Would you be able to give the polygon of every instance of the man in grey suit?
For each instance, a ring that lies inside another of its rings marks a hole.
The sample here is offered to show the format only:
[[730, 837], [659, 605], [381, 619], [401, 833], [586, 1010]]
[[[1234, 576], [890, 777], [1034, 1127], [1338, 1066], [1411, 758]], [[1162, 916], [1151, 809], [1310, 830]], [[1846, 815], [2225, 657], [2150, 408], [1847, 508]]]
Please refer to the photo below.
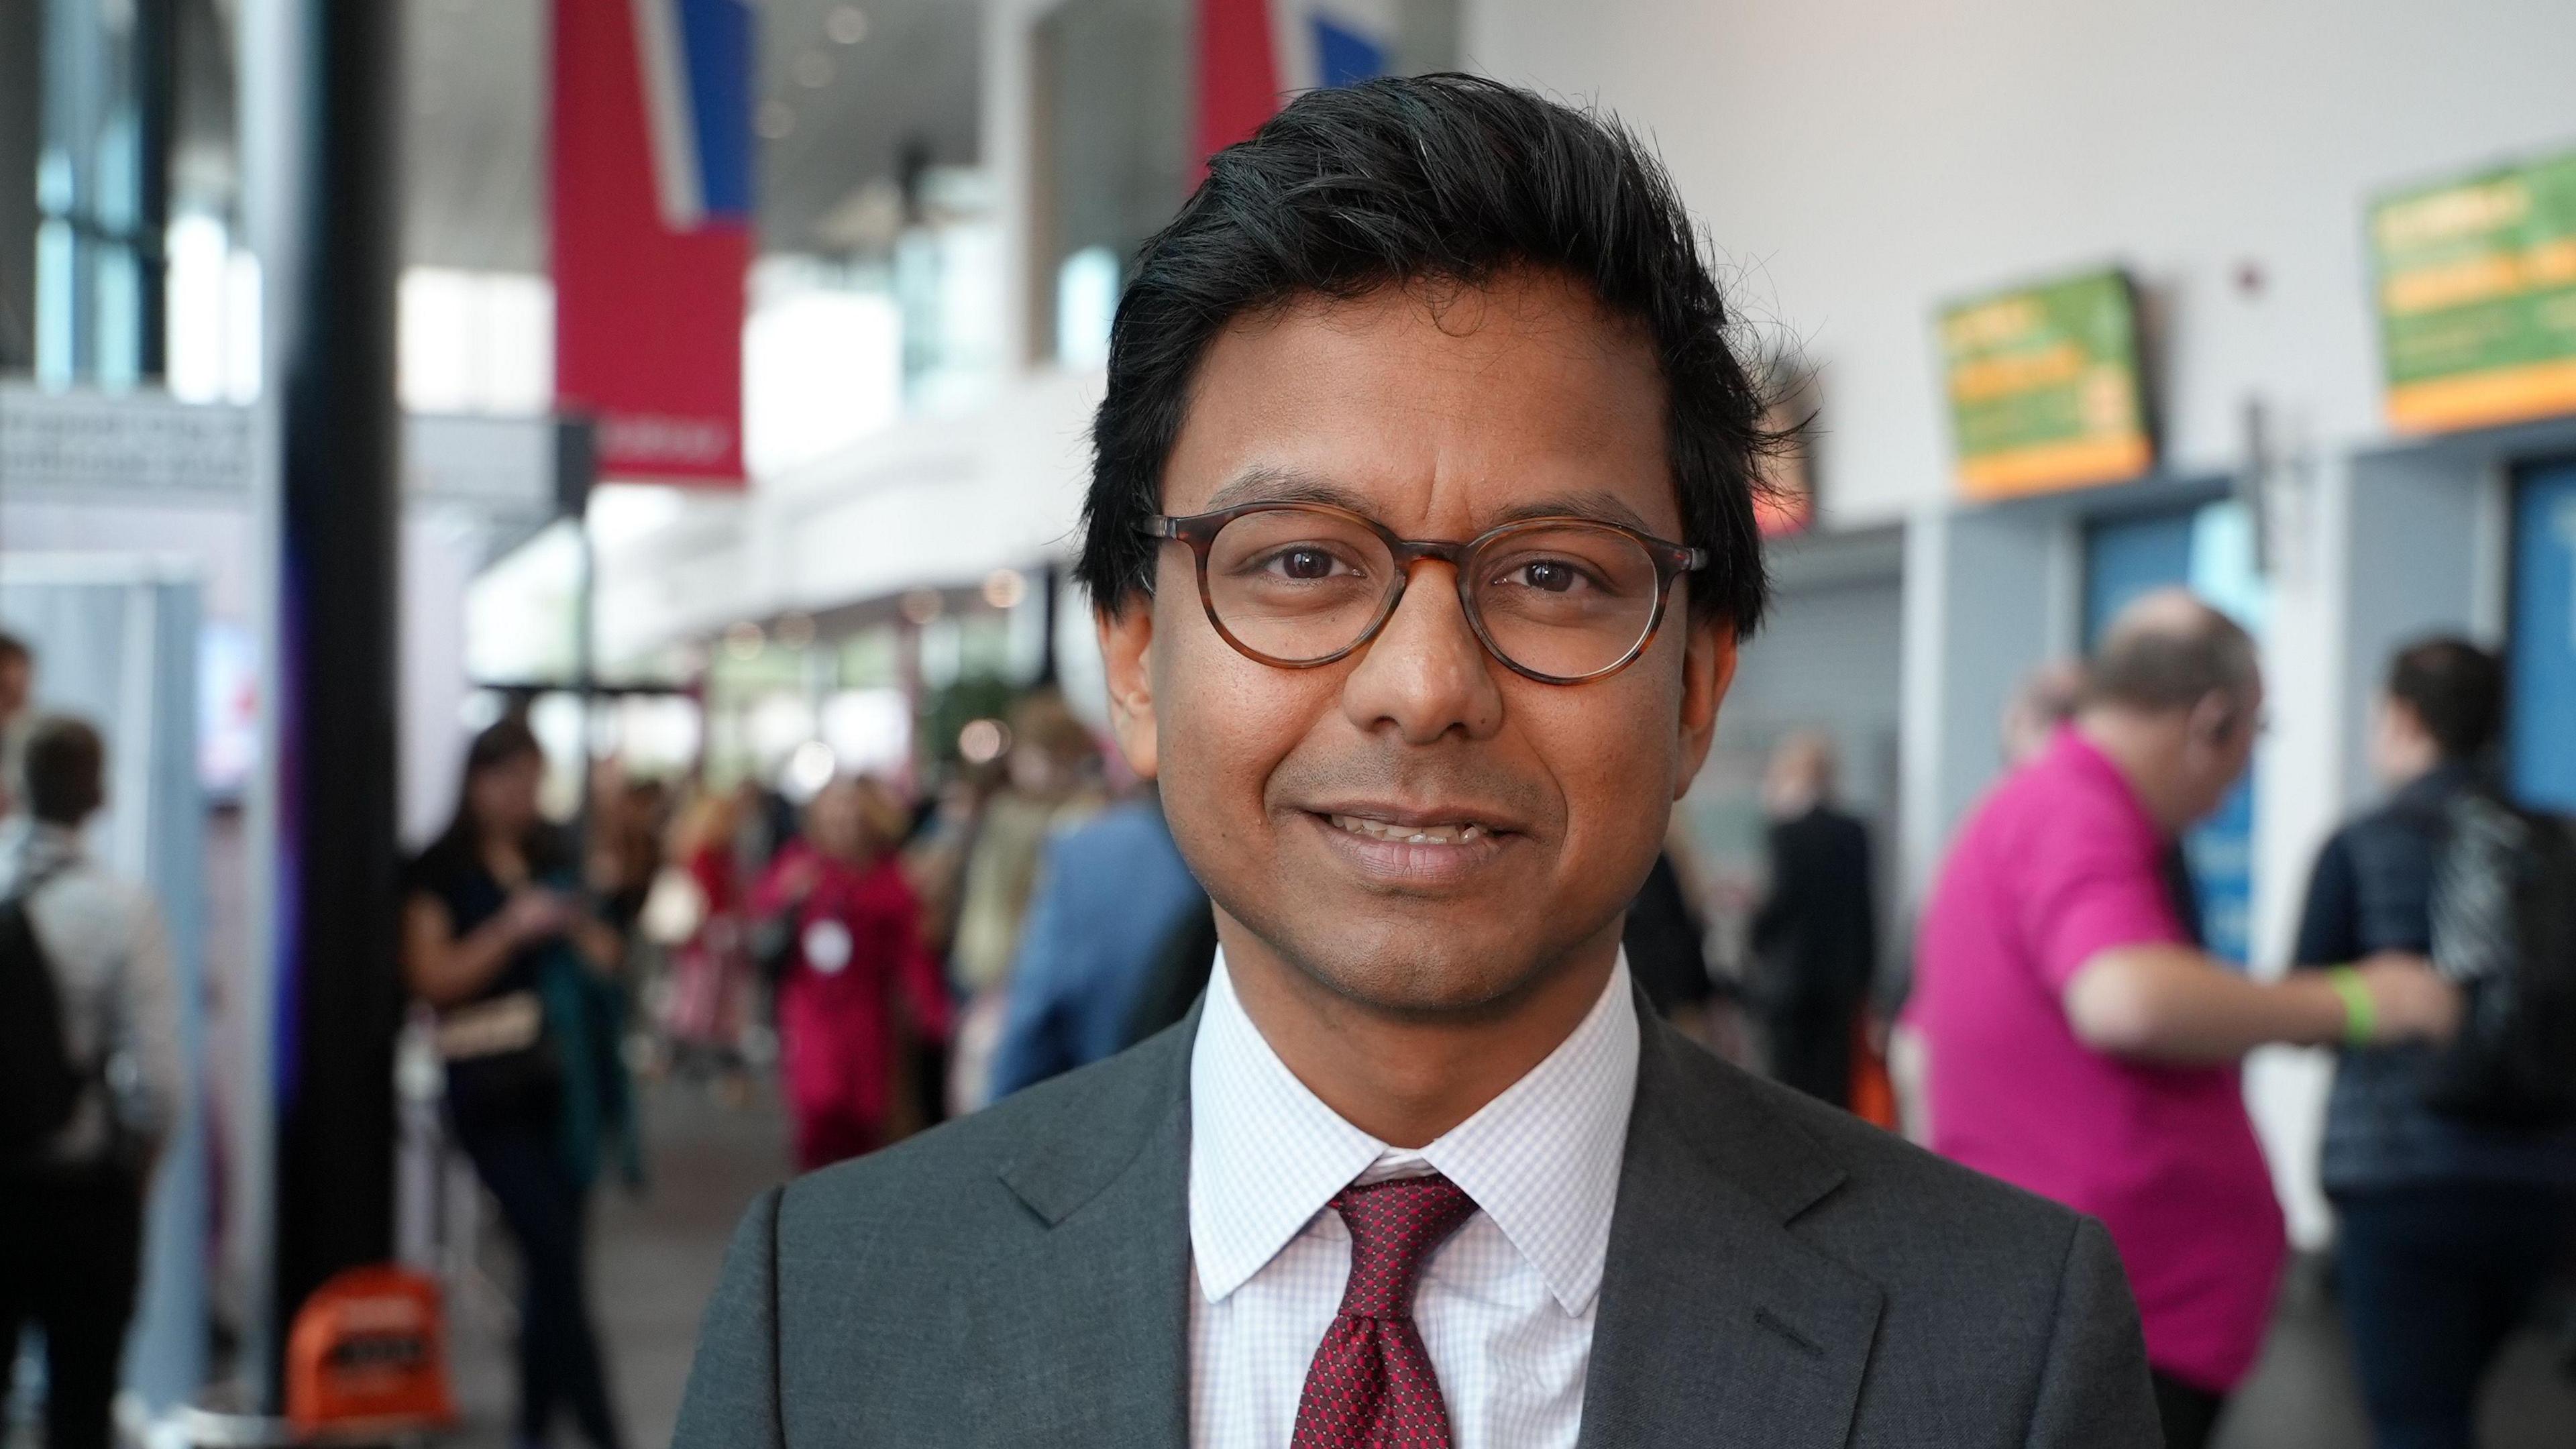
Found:
[[1619, 1446], [2151, 1446], [2158, 1437], [2133, 1302], [2098, 1224], [1958, 1168], [1704, 1054], [1643, 1010], [1619, 950], [1621, 921], [1711, 740], [1739, 641], [1758, 623], [1767, 591], [1751, 503], [1764, 402], [1731, 347], [1732, 324], [1661, 167], [1617, 125], [1492, 82], [1438, 75], [1308, 94], [1225, 153], [1175, 222], [1148, 245], [1116, 319], [1080, 570], [1096, 604], [1118, 743], [1139, 774], [1159, 779], [1172, 834], [1214, 904], [1222, 953], [1197, 1011], [1163, 1036], [891, 1150], [771, 1192], [746, 1217], [707, 1319], [677, 1438], [681, 1446], [974, 1445]]

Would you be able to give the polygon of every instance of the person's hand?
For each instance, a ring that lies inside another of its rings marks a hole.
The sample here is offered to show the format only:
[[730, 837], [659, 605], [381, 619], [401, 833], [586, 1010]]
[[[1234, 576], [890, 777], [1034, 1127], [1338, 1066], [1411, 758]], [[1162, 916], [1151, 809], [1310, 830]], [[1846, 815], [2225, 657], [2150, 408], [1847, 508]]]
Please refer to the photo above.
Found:
[[2457, 1033], [2463, 1009], [2462, 994], [2456, 985], [2436, 973], [2427, 957], [2409, 952], [2381, 951], [2366, 958], [2355, 967], [2374, 1007], [2373, 1042], [2381, 1044], [2422, 1040], [2444, 1043]]
[[504, 907], [501, 919], [505, 930], [511, 939], [524, 944], [563, 934], [576, 918], [571, 900], [557, 892], [539, 887], [527, 887], [515, 892]]

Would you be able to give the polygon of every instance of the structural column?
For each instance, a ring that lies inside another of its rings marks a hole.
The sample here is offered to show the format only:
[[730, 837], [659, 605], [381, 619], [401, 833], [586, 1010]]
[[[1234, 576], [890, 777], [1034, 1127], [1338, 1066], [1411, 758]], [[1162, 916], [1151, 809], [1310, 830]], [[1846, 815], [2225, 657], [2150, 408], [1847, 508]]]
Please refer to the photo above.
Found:
[[269, 1304], [274, 1316], [260, 1345], [272, 1369], [290, 1317], [313, 1288], [339, 1269], [392, 1256], [393, 1045], [403, 1006], [396, 955], [399, 902], [396, 801], [398, 415], [393, 384], [398, 6], [318, 0], [248, 0], [242, 25], [245, 156], [253, 237], [267, 281], [263, 528], [267, 557], [268, 732], [257, 818], [270, 978], [268, 1056]]

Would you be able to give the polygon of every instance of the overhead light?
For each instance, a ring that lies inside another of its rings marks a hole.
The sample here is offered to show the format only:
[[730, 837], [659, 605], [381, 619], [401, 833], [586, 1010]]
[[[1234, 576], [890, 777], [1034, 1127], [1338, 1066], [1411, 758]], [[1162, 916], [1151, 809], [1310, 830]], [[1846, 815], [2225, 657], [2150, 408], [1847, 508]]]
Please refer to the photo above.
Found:
[[831, 11], [826, 20], [826, 32], [835, 43], [846, 45], [855, 44], [863, 40], [868, 32], [869, 24], [867, 14], [855, 5], [841, 5]]
[[811, 616], [801, 612], [790, 612], [781, 616], [775, 627], [776, 642], [782, 647], [793, 650], [802, 650], [812, 645], [816, 637], [816, 625]]
[[944, 610], [944, 602], [937, 590], [922, 588], [907, 592], [900, 600], [899, 609], [904, 618], [916, 625], [925, 625], [939, 618]]
[[781, 774], [781, 783], [792, 800], [800, 803], [811, 800], [830, 784], [837, 771], [837, 759], [831, 747], [820, 739], [807, 739], [792, 751]]
[[982, 586], [982, 596], [987, 603], [996, 609], [1007, 609], [1017, 606], [1027, 595], [1027, 582], [1025, 576], [1015, 569], [1005, 568], [996, 570], [987, 577]]
[[746, 661], [757, 658], [763, 651], [766, 643], [763, 631], [757, 623], [743, 622], [730, 626], [724, 633], [725, 651], [736, 660]]
[[779, 140], [791, 135], [795, 126], [795, 116], [792, 107], [782, 100], [771, 99], [762, 103], [758, 112], [756, 125], [760, 135], [766, 139]]
[[791, 64], [791, 72], [795, 80], [804, 87], [817, 89], [830, 85], [836, 73], [836, 65], [830, 56], [820, 51], [804, 51], [795, 56]]

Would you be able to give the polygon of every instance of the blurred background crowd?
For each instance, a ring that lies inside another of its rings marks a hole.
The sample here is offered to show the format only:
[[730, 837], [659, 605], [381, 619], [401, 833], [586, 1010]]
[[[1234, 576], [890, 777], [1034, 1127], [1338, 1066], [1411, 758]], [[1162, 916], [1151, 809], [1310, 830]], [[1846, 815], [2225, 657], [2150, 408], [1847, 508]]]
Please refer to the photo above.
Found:
[[[2110, 758], [2143, 787], [2154, 879], [2135, 939], [2200, 954], [2245, 988], [2192, 1043], [2073, 1022], [2073, 1051], [2224, 1068], [2220, 1110], [2128, 1147], [2244, 1168], [2222, 1191], [2163, 1200], [2188, 1239], [2254, 1243], [2218, 1308], [2245, 1352], [2179, 1363], [2227, 1447], [2576, 1441], [2576, 1312], [2554, 1267], [2576, 1223], [2576, 1149], [2557, 1117], [2495, 1138], [2429, 1106], [2401, 997], [2344, 1045], [2285, 1024], [2309, 967], [2456, 966], [2432, 922], [2457, 798], [2537, 823], [2576, 809], [2576, 11], [2560, 3], [2061, 6], [1642, 0], [0, 0], [0, 993], [47, 972], [62, 1052], [0, 1019], [0, 1126], [0, 1443], [181, 1442], [282, 1410], [296, 1390], [296, 1321], [345, 1269], [393, 1263], [436, 1287], [460, 1442], [660, 1443], [732, 1219], [780, 1175], [875, 1150], [1182, 1021], [1216, 952], [1206, 898], [1108, 739], [1089, 602], [1066, 576], [1112, 315], [1135, 251], [1284, 92], [1396, 73], [1466, 69], [1617, 111], [1664, 154], [1807, 441], [1780, 458], [1764, 518], [1778, 598], [1625, 931], [1629, 965], [1656, 1008], [1723, 1055], [2027, 1187], [2056, 1170], [1981, 1145], [1979, 1110], [2117, 1114], [2046, 1074], [2032, 1040], [1967, 1033], [1945, 960], [1985, 961], [1957, 882], [1989, 811]], [[2148, 675], [2243, 705], [2203, 721]], [[2141, 665], [2137, 639], [2186, 639], [2187, 666]], [[2001, 859], [2026, 880], [2093, 837]]]

